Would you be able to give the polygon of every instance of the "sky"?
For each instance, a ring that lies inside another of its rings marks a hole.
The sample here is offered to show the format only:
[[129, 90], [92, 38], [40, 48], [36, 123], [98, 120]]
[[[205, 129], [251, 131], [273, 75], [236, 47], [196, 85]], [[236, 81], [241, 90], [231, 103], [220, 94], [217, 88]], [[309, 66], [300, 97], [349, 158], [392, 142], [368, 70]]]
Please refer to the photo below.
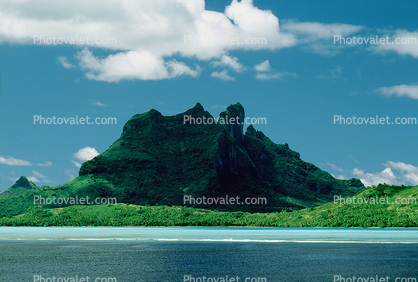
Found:
[[0, 8], [0, 192], [7, 189], [23, 174], [39, 186], [53, 186], [63, 184], [77, 176], [82, 163], [105, 151], [119, 138], [125, 123], [134, 115], [156, 109], [164, 115], [174, 115], [190, 109], [198, 102], [215, 117], [229, 105], [239, 102], [244, 106], [246, 117], [265, 119], [266, 123], [252, 125], [276, 143], [288, 143], [291, 149], [299, 152], [302, 158], [341, 179], [359, 178], [367, 186], [383, 183], [402, 185], [418, 185], [417, 121], [418, 117], [418, 31], [417, 22], [418, 2], [414, 0], [384, 1], [233, 0], [113, 0], [59, 1], [37, 0], [1, 0]]

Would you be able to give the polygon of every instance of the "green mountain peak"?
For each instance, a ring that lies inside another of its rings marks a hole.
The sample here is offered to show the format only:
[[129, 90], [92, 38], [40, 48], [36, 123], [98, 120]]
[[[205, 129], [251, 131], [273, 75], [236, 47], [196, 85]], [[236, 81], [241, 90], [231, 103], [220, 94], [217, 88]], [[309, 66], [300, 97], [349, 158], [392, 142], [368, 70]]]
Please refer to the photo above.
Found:
[[0, 199], [3, 198], [3, 199], [8, 198], [15, 196], [18, 196], [28, 191], [37, 189], [38, 187], [32, 182], [28, 180], [25, 176], [21, 176], [11, 187], [2, 193], [0, 195]]

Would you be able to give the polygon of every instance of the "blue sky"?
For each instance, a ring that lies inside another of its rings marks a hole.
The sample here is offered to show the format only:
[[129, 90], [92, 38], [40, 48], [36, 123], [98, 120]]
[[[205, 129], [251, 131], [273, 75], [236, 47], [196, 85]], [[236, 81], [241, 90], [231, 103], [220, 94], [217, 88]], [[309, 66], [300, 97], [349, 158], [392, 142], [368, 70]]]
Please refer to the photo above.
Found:
[[[203, 0], [107, 1], [27, 1], [4, 0], [0, 4], [0, 68], [1, 82], [0, 105], [0, 192], [5, 190], [23, 174], [40, 186], [62, 184], [77, 176], [80, 163], [104, 151], [120, 136], [124, 124], [131, 116], [155, 108], [165, 115], [173, 115], [187, 110], [199, 102], [215, 117], [230, 104], [241, 102], [248, 117], [266, 117], [267, 124], [253, 125], [277, 143], [288, 143], [291, 149], [300, 152], [301, 157], [340, 178], [358, 177], [367, 185], [381, 183], [418, 185], [417, 123], [418, 83], [417, 70], [418, 56], [417, 1], [381, 1], [377, 4], [361, 1], [249, 1]], [[83, 117], [117, 118], [117, 124], [63, 125], [34, 125], [34, 116], [70, 118]], [[411, 124], [334, 124], [334, 115], [346, 118], [362, 118], [389, 117], [392, 123], [397, 118], [411, 118]], [[333, 43], [338, 36], [352, 44]], [[384, 44], [370, 44], [376, 38], [386, 40]], [[47, 44], [54, 39], [58, 44]]]

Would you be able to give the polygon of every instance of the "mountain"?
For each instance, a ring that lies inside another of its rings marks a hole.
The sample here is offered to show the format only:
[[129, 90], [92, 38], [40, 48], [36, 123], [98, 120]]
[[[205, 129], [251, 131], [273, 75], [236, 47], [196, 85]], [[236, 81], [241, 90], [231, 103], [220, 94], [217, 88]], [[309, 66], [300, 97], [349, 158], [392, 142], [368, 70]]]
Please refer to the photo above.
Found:
[[4, 199], [18, 196], [28, 191], [35, 190], [39, 188], [33, 182], [28, 180], [25, 176], [21, 176], [11, 187], [2, 193], [0, 193], [0, 199]]
[[102, 195], [118, 197], [118, 202], [146, 205], [184, 205], [183, 197], [189, 195], [193, 197], [234, 197], [238, 196], [242, 199], [249, 197], [266, 198], [267, 204], [261, 205], [195, 205], [189, 206], [226, 210], [268, 211], [284, 209], [298, 209], [316, 206], [331, 200], [333, 195], [352, 196], [365, 186], [357, 179], [339, 180], [310, 163], [301, 160], [299, 153], [291, 150], [287, 144], [276, 144], [262, 133], [250, 125], [243, 134], [244, 109], [240, 103], [229, 106], [216, 121], [198, 102], [195, 107], [183, 113], [173, 116], [165, 116], [153, 109], [146, 113], [133, 116], [125, 125], [121, 136], [108, 150], [91, 160], [84, 163], [80, 169], [79, 177], [92, 177], [101, 182], [105, 181], [111, 184], [99, 187]]
[[[20, 182], [28, 189], [14, 188], [0, 198], [0, 217], [18, 215], [40, 207], [47, 208], [65, 207], [72, 204], [57, 204], [34, 202], [35, 198], [61, 198], [88, 197], [114, 198], [120, 203], [143, 205], [180, 205], [200, 208], [233, 211], [268, 212], [286, 210], [298, 210], [308, 207], [315, 207], [332, 200], [334, 195], [351, 196], [365, 187], [359, 179], [340, 180], [310, 163], [303, 161], [298, 153], [290, 149], [288, 144], [276, 144], [251, 125], [243, 133], [245, 113], [241, 104], [230, 105], [216, 120], [198, 102], [195, 107], [175, 116], [165, 116], [153, 109], [145, 113], [133, 116], [124, 126], [121, 136], [104, 152], [81, 166], [78, 177], [60, 186], [29, 189], [24, 179]], [[242, 202], [248, 197], [265, 201], [257, 204], [222, 204], [222, 200], [228, 197], [238, 199]], [[185, 197], [221, 199], [217, 204], [206, 205], [202, 203], [183, 202]]]

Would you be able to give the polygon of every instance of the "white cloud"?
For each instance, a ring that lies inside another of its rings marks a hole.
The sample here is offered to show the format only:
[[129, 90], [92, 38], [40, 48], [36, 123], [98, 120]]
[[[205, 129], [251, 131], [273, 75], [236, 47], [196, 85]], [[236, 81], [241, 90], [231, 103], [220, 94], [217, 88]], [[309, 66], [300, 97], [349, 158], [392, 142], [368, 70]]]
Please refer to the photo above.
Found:
[[256, 79], [263, 80], [281, 79], [282, 78], [285, 76], [290, 76], [297, 77], [297, 74], [292, 72], [293, 73], [285, 72], [278, 72], [274, 73], [257, 73], [256, 75]]
[[35, 177], [42, 178], [47, 178], [47, 177], [40, 173], [35, 171], [32, 171], [32, 172]]
[[414, 57], [414, 58], [418, 58], [418, 47], [417, 49], [418, 41], [418, 32], [410, 32], [406, 30], [397, 30], [393, 31], [385, 31], [387, 34], [381, 37], [382, 38], [389, 36], [390, 40], [388, 44], [383, 44], [373, 45], [371, 49], [375, 51], [383, 54], [389, 51], [394, 51], [402, 55], [410, 55]]
[[400, 184], [409, 185], [418, 185], [418, 167], [416, 167], [411, 164], [407, 164], [400, 162], [387, 161], [387, 162], [383, 164], [386, 168], [381, 172], [369, 173], [365, 173], [363, 170], [356, 168], [352, 172], [355, 176], [359, 177], [365, 186], [369, 186], [376, 185], [380, 183], [385, 183], [391, 185], [402, 185]]
[[80, 168], [82, 164], [73, 160], [72, 159], [73, 164], [78, 168]]
[[48, 177], [34, 170], [33, 169], [32, 174], [34, 175], [27, 177], [30, 181], [34, 182], [38, 182], [50, 183], [51, 181]]
[[49, 161], [43, 164], [41, 163], [36, 164], [39, 166], [44, 167], [48, 167], [53, 165], [52, 162]]
[[317, 42], [313, 42], [303, 46], [302, 47], [301, 49], [306, 52], [309, 52], [317, 54], [324, 56], [334, 56], [338, 54], [339, 54], [343, 47], [350, 46], [351, 45], [336, 45], [332, 44], [331, 45], [329, 41], [321, 41]]
[[214, 77], [219, 78], [225, 81], [235, 81], [235, 78], [230, 76], [227, 71], [228, 70], [225, 70], [221, 72], [213, 72], [211, 75], [211, 77]]
[[[279, 19], [271, 11], [258, 9], [250, 0], [239, 2], [235, 0], [222, 12], [205, 10], [205, 0], [156, 0], [152, 1], [118, 0], [99, 1], [95, 0], [74, 2], [70, 0], [53, 1], [43, 0], [34, 0], [16, 1], [6, 0], [0, 2], [0, 42], [32, 44], [55, 37], [63, 39], [80, 38], [89, 38], [89, 44], [78, 43], [78, 47], [99, 48], [110, 50], [114, 53], [104, 58], [95, 57], [88, 49], [79, 52], [77, 58], [88, 79], [112, 82], [124, 80], [150, 80], [169, 79], [184, 75], [195, 77], [199, 74], [199, 67], [188, 67], [185, 63], [174, 60], [173, 55], [179, 60], [183, 58], [194, 58], [198, 60], [222, 59], [230, 50], [275, 50], [296, 45], [296, 39], [292, 34], [280, 32]], [[72, 67], [66, 58], [62, 58], [60, 62], [65, 67]], [[242, 69], [231, 61], [229, 66], [237, 70]], [[255, 44], [250, 44], [252, 39], [263, 39]]]
[[67, 57], [63, 56], [61, 56], [57, 58], [57, 60], [64, 68], [69, 69], [75, 68], [75, 66], [68, 61]]
[[[17, 176], [16, 178], [8, 177], [13, 183], [17, 181], [19, 179]], [[13, 174], [14, 174], [14, 173], [13, 172]]]
[[402, 162], [395, 162], [389, 161], [385, 163], [385, 166], [391, 167], [394, 171], [399, 171], [400, 175], [399, 177], [400, 181], [409, 185], [418, 185], [418, 167], [416, 167], [411, 164], [406, 164]]
[[345, 170], [343, 169], [342, 168], [337, 166], [337, 165], [331, 163], [327, 163], [327, 165], [331, 167], [332, 169], [336, 171], [342, 172]]
[[358, 164], [358, 162], [356, 158], [355, 158], [351, 155], [349, 155], [349, 158], [354, 161], [354, 162]]
[[22, 160], [14, 158], [9, 156], [10, 157], [5, 157], [0, 155], [0, 164], [3, 164], [13, 166], [31, 166], [32, 164], [25, 160]]
[[270, 64], [268, 60], [265, 60], [265, 61], [254, 67], [256, 71], [261, 72], [266, 72], [271, 70], [271, 68]]
[[71, 180], [75, 178], [77, 176], [74, 176], [78, 173], [77, 172], [71, 169], [72, 170], [68, 170], [64, 171], [68, 174], [69, 178], [69, 180]]
[[387, 167], [387, 168], [380, 172], [374, 173], [365, 173], [363, 170], [355, 168], [352, 173], [356, 176], [359, 177], [362, 182], [366, 187], [374, 185], [377, 185], [381, 183], [385, 183], [391, 185], [399, 185], [399, 183], [396, 178], [396, 177], [391, 168]]
[[29, 179], [27, 180], [38, 183], [42, 181], [34, 176], [30, 176], [26, 178]]
[[238, 58], [234, 57], [226, 56], [228, 55], [223, 55], [220, 61], [216, 61], [212, 62], [212, 65], [215, 67], [219, 66], [228, 67], [232, 69], [237, 72], [241, 72], [245, 70], [245, 68], [242, 64], [238, 63]]
[[109, 55], [106, 59], [101, 59], [94, 56], [91, 51], [84, 49], [78, 53], [81, 68], [87, 71], [86, 76], [88, 78], [94, 80], [110, 82], [117, 82], [123, 79], [130, 80], [138, 79], [141, 80], [159, 80], [173, 78], [183, 75], [189, 75], [196, 78], [199, 74], [200, 70], [197, 66], [197, 70], [193, 70], [181, 62], [174, 60], [166, 62], [162, 59], [157, 57], [150, 53], [144, 52], [131, 51], [124, 53], [120, 53], [113, 55]]
[[95, 148], [90, 147], [86, 147], [79, 150], [79, 151], [74, 154], [73, 155], [72, 157], [77, 159], [82, 162], [84, 162], [92, 159], [99, 154]]
[[352, 46], [350, 45], [346, 45], [334, 44], [334, 36], [339, 36], [346, 37], [364, 29], [364, 27], [360, 26], [338, 23], [333, 23], [329, 24], [314, 22], [300, 22], [289, 20], [282, 23], [281, 27], [282, 31], [292, 33], [297, 39], [297, 44], [302, 44], [302, 50], [328, 56], [333, 56], [339, 53], [342, 48]]
[[265, 61], [254, 67], [254, 68], [257, 72], [255, 78], [261, 80], [266, 80], [281, 79], [286, 76], [290, 76], [297, 77], [297, 74], [293, 72], [272, 72], [271, 73], [272, 69], [268, 60], [265, 60]]
[[328, 69], [329, 75], [317, 75], [317, 78], [332, 79], [340, 78], [342, 75], [343, 71], [341, 66], [336, 66], [334, 69], [330, 70], [329, 71]]
[[364, 29], [364, 26], [359, 26], [339, 23], [327, 24], [315, 22], [304, 22], [288, 21], [284, 24], [282, 24], [282, 29], [296, 34], [303, 35], [305, 38], [300, 40], [309, 40], [307, 41], [322, 39], [327, 39], [334, 38], [334, 35], [339, 35], [346, 36], [360, 31]]
[[268, 34], [276, 34], [279, 30], [279, 22], [277, 17], [269, 10], [263, 11], [253, 6], [252, 1], [239, 2], [235, 0], [225, 9], [225, 15], [235, 23], [241, 30], [250, 34], [256, 34], [262, 32]]
[[98, 106], [105, 107], [103, 106], [107, 106], [99, 101], [97, 101], [92, 104]]
[[418, 85], [396, 85], [398, 86], [386, 87], [382, 87], [377, 90], [381, 94], [389, 97], [394, 95], [396, 96], [403, 97], [407, 97], [415, 99], [418, 99]]

